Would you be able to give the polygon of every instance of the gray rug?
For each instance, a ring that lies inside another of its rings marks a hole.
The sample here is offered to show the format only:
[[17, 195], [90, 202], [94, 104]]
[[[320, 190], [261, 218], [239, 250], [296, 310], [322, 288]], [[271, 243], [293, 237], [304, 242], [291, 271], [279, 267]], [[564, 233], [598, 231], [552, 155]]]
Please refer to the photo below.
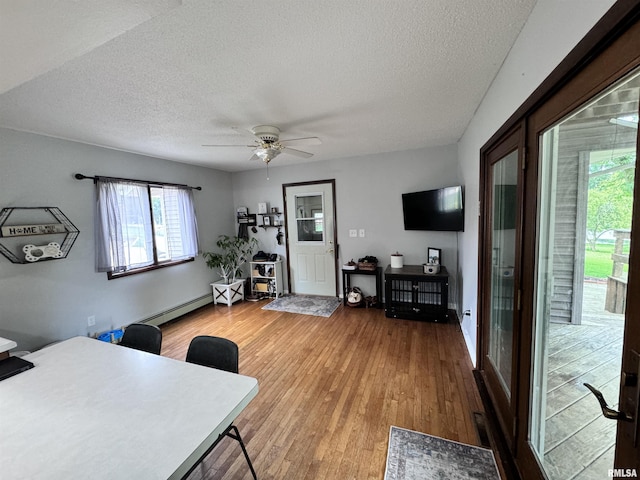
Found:
[[492, 451], [484, 448], [468, 445], [421, 433], [392, 426], [390, 431], [385, 480], [500, 480], [494, 456]]
[[326, 297], [302, 295], [287, 295], [289, 296], [280, 297], [272, 301], [262, 309], [266, 310], [272, 310], [292, 313], [326, 317], [330, 317], [340, 303], [340, 299], [336, 297]]

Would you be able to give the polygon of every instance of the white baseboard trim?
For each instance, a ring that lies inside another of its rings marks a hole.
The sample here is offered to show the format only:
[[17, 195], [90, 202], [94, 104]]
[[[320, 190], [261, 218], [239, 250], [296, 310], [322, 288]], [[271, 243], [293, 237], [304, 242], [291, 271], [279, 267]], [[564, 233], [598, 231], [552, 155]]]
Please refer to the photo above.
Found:
[[465, 328], [462, 328], [462, 332], [469, 355], [471, 361], [474, 368], [476, 368], [476, 347], [475, 338], [473, 340]]
[[141, 321], [141, 323], [146, 323], [158, 326], [167, 322], [175, 319], [190, 312], [213, 302], [212, 294], [210, 293], [169, 309], [147, 318]]

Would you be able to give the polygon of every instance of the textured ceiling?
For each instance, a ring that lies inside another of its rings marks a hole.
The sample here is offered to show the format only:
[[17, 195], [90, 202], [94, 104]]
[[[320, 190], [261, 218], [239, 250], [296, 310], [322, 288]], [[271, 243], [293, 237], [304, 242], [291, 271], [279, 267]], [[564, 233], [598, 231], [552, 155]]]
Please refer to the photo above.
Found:
[[202, 147], [203, 144], [247, 144], [247, 137], [238, 132], [264, 123], [281, 128], [281, 139], [318, 136], [322, 145], [300, 148], [315, 154], [309, 161], [283, 154], [272, 161], [274, 166], [455, 143], [459, 139], [532, 9], [536, 0], [182, 0], [147, 1], [0, 0], [0, 126], [230, 171], [260, 168], [259, 162], [248, 162], [252, 150], [245, 147]]

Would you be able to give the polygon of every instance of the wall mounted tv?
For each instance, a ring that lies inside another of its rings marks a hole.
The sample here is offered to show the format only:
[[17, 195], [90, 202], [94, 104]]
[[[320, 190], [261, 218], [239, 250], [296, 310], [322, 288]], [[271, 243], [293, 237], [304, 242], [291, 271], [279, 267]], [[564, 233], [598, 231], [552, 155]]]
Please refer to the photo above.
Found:
[[406, 193], [402, 195], [402, 199], [405, 230], [442, 231], [464, 231], [464, 210], [463, 189], [462, 185], [418, 192]]

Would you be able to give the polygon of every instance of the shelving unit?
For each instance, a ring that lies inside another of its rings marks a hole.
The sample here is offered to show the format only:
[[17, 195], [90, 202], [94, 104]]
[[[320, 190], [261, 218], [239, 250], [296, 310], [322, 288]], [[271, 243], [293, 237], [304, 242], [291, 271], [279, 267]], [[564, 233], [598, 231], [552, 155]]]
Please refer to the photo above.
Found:
[[282, 213], [278, 211], [274, 212], [257, 214], [261, 217], [261, 222], [260, 226], [265, 229], [272, 227], [276, 228], [280, 231], [282, 224], [281, 218]]
[[424, 274], [422, 265], [406, 265], [402, 268], [394, 268], [388, 267], [385, 271], [385, 313], [387, 317], [409, 319], [443, 321], [448, 321], [448, 292], [449, 276], [445, 267], [441, 266], [439, 274]]
[[24, 264], [66, 258], [80, 232], [58, 207], [11, 207], [0, 210], [0, 253], [13, 263]]
[[275, 261], [254, 261], [250, 262], [251, 272], [251, 287], [253, 295], [266, 295], [277, 298], [283, 294], [282, 259]]

